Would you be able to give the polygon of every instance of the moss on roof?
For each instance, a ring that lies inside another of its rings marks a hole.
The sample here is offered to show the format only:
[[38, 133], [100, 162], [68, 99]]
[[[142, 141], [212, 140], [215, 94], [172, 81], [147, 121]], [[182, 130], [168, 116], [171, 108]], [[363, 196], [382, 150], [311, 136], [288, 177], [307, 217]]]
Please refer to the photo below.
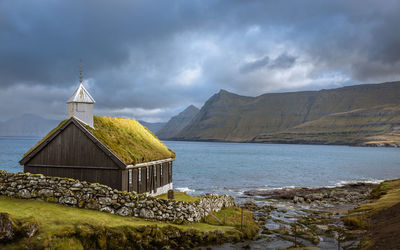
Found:
[[[105, 117], [94, 116], [94, 129], [81, 123], [84, 126], [103, 144], [109, 149], [120, 159], [126, 164], [134, 164], [170, 158], [175, 158], [175, 153], [169, 149], [151, 132], [145, 127], [135, 120], [123, 118]], [[55, 128], [51, 131], [33, 147], [24, 154], [24, 157], [30, 153], [38, 146], [48, 138], [63, 125], [69, 120], [64, 120]]]
[[123, 118], [105, 117], [94, 116], [94, 129], [88, 126], [85, 126], [93, 135], [116, 155], [126, 164], [134, 164], [157, 160], [168, 158], [175, 158], [175, 153], [169, 149], [152, 133], [145, 127], [135, 120]]

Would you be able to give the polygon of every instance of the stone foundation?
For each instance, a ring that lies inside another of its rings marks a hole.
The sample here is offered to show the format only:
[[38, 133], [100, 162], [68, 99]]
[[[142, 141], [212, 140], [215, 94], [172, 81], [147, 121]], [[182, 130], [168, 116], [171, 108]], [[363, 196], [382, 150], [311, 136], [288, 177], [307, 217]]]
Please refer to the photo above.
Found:
[[[224, 207], [229, 207], [235, 205], [233, 197], [226, 195], [221, 195], [211, 194], [203, 197], [197, 202], [190, 203], [179, 201], [158, 199], [146, 194], [138, 194], [115, 190], [107, 186], [96, 183], [90, 183], [73, 179], [54, 177], [46, 177], [40, 174], [20, 173], [9, 173], [4, 171], [0, 171], [0, 195], [4, 195], [10, 197], [25, 199], [37, 199], [57, 203], [68, 206], [98, 210], [122, 216], [131, 216], [157, 220], [170, 221], [183, 221], [196, 222], [200, 221], [212, 211], [218, 211]], [[160, 193], [168, 188], [172, 188], [172, 182], [170, 186], [161, 187]]]

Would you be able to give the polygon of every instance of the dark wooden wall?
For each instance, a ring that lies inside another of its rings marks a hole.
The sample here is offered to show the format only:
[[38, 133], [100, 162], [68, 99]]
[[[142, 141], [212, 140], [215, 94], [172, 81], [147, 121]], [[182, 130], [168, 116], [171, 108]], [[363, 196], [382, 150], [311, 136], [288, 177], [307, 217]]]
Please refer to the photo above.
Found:
[[[75, 124], [71, 123], [47, 145], [24, 165], [24, 172], [38, 173], [50, 176], [66, 177], [98, 183], [104, 184], [119, 190], [123, 190], [123, 179], [127, 180], [126, 174], [103, 151], [78, 128]], [[128, 185], [125, 182], [125, 191]]]
[[[132, 179], [130, 184], [128, 180], [129, 186], [129, 191], [134, 191], [138, 193], [142, 193], [147, 192], [156, 191], [156, 189], [172, 182], [172, 162], [165, 162], [165, 163], [130, 169], [132, 173]], [[139, 178], [139, 172], [141, 172], [141, 178]], [[162, 166], [162, 171], [160, 170]], [[128, 178], [129, 180], [129, 173]]]

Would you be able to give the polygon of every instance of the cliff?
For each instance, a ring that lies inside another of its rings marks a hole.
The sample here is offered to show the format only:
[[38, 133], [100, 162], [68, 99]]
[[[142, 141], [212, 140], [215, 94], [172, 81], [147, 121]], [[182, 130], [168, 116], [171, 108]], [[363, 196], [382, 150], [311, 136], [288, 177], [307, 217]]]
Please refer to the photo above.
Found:
[[[355, 111], [361, 109], [369, 109], [386, 105], [398, 105], [400, 100], [400, 82], [388, 82], [390, 83], [358, 85], [326, 90], [267, 94], [256, 97], [249, 97], [237, 95], [223, 90], [211, 97], [187, 126], [180, 131], [173, 139], [180, 140], [230, 141], [245, 142], [255, 141], [260, 142], [265, 134], [282, 132], [300, 125], [312, 121], [334, 114]], [[342, 122], [351, 122], [351, 116], [342, 116]], [[368, 135], [376, 135], [372, 129]], [[362, 129], [367, 129], [368, 125]]]

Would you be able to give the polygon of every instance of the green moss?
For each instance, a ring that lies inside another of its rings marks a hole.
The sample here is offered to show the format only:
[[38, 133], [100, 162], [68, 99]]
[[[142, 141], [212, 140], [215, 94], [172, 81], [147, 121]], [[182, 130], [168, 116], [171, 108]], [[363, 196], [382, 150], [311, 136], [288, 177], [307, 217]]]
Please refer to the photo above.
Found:
[[56, 203], [57, 201], [57, 199], [53, 197], [48, 197], [46, 200], [49, 202]]
[[[174, 199], [172, 200], [178, 201], [191, 202], [195, 202], [200, 201], [202, 197], [191, 196], [184, 192], [174, 192]], [[166, 200], [168, 200], [168, 194], [166, 193], [158, 196], [155, 198]]]
[[400, 202], [400, 179], [396, 180], [391, 180], [383, 182], [375, 188], [371, 194], [372, 197], [379, 198], [369, 203], [363, 204], [354, 211], [359, 212], [368, 211], [369, 214], [375, 213], [383, 209], [389, 208], [394, 205]]
[[94, 125], [95, 129], [87, 126], [86, 127], [90, 132], [114, 153], [127, 164], [134, 164], [168, 158], [175, 158], [175, 153], [167, 148], [161, 141], [137, 121], [123, 118], [104, 117], [94, 116]]
[[222, 225], [221, 224], [228, 226], [232, 226], [244, 233], [246, 238], [250, 239], [254, 237], [258, 234], [259, 227], [255, 221], [251, 212], [245, 209], [243, 211], [243, 221], [242, 218], [242, 213], [241, 208], [237, 207], [228, 207], [230, 208], [225, 208], [216, 213], [214, 212], [210, 215], [205, 218], [205, 222], [209, 224], [216, 225]]

